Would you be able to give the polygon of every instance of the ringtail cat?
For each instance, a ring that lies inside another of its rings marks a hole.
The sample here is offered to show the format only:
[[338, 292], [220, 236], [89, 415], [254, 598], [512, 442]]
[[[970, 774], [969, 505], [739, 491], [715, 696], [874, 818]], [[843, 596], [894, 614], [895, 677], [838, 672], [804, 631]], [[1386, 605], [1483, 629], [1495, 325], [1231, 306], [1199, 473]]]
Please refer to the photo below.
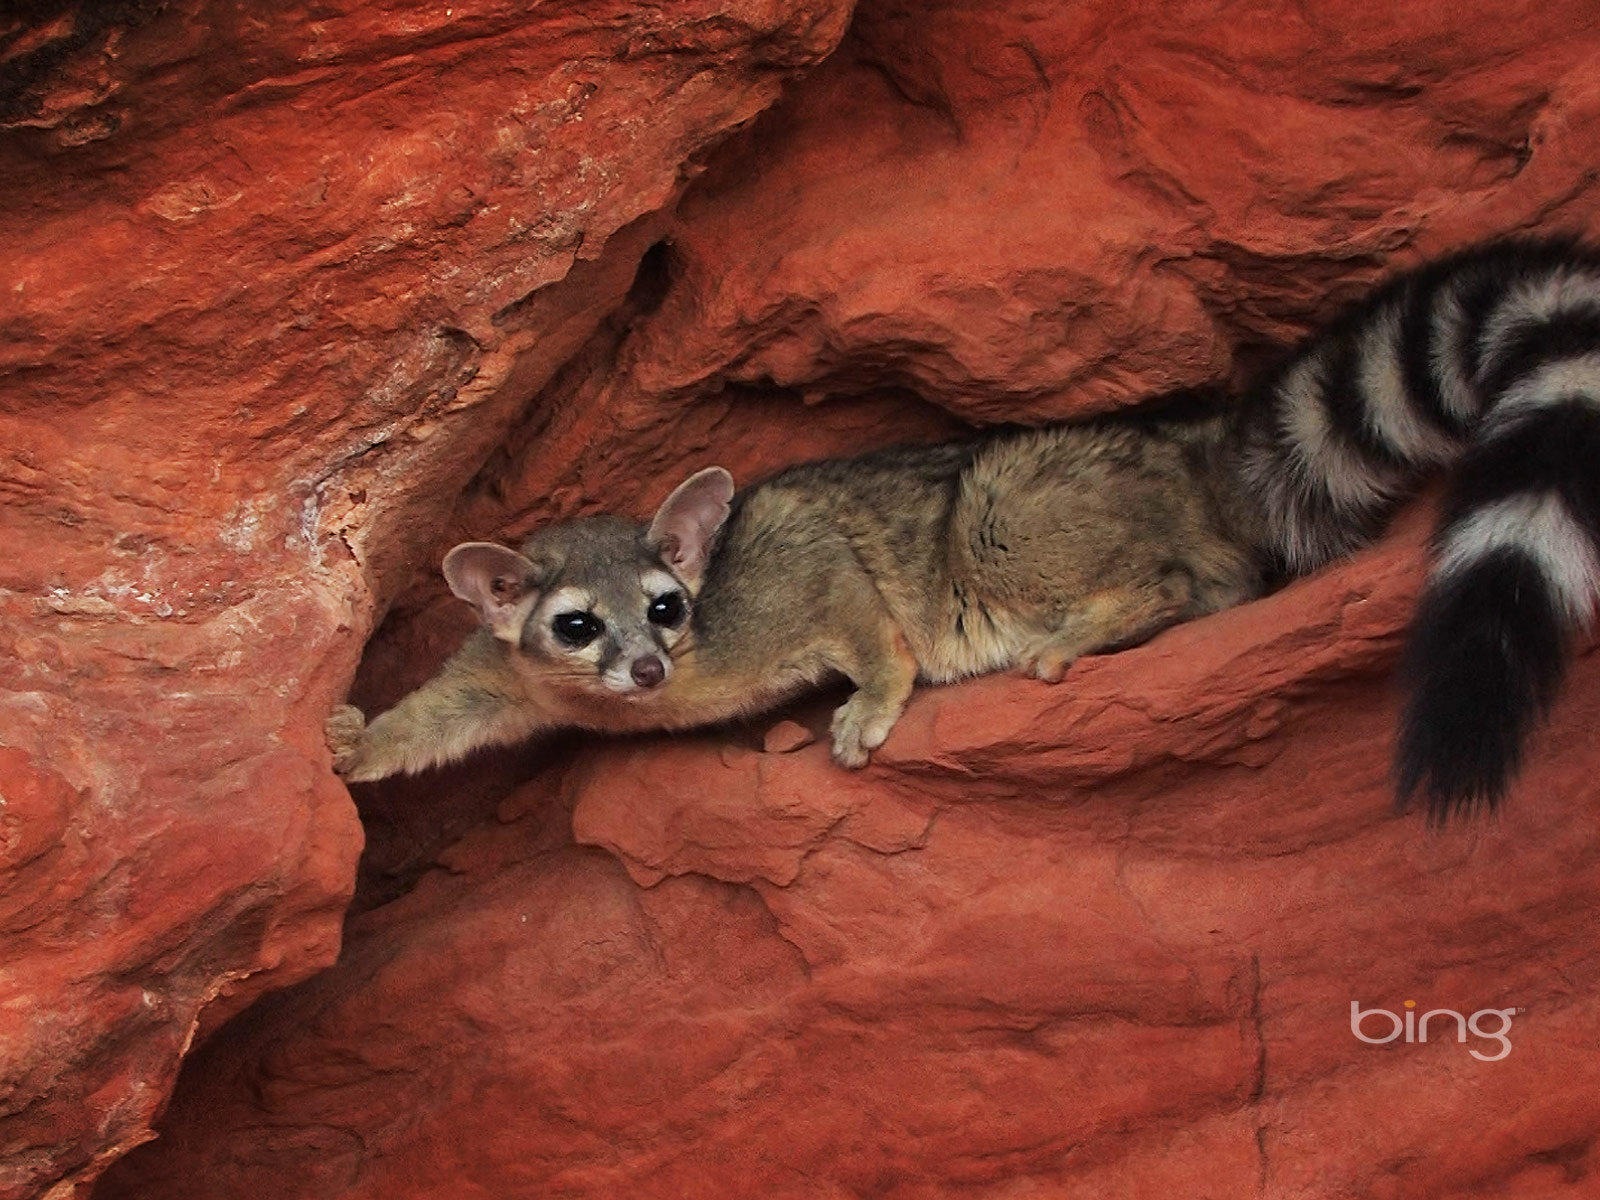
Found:
[[1600, 255], [1572, 240], [1492, 242], [1398, 276], [1306, 340], [1244, 400], [1223, 413], [1116, 417], [796, 466], [740, 492], [720, 467], [697, 472], [672, 492], [649, 523], [591, 516], [538, 531], [519, 551], [481, 542], [455, 547], [443, 563], [452, 592], [476, 607], [484, 625], [434, 678], [370, 724], [347, 706], [328, 721], [337, 769], [353, 781], [415, 771], [559, 726], [615, 731], [682, 728], [762, 711], [836, 676], [855, 686], [832, 720], [832, 754], [843, 766], [860, 767], [890, 733], [916, 681], [936, 683], [1013, 667], [1055, 682], [1080, 655], [1132, 645], [1169, 626], [1240, 602], [1374, 540], [1398, 506], [1439, 470], [1453, 468], [1431, 569], [1405, 651], [1409, 685], [1395, 775], [1402, 801], [1420, 793], [1434, 819], [1498, 803], [1519, 766], [1525, 735], [1552, 704], [1573, 639], [1591, 623], [1600, 575]]
[[543, 728], [573, 727], [615, 731], [687, 727], [761, 711], [835, 676], [855, 686], [832, 720], [832, 754], [843, 766], [860, 767], [889, 734], [917, 680], [941, 682], [1016, 665], [1055, 681], [1081, 653], [1139, 640], [1178, 620], [1234, 604], [1258, 590], [1257, 567], [1234, 532], [1247, 517], [1218, 462], [1227, 425], [1214, 417], [1149, 425], [1112, 421], [1001, 434], [973, 442], [902, 448], [795, 467], [740, 493], [721, 467], [699, 471], [673, 491], [648, 525], [602, 515], [538, 531], [518, 552], [484, 542], [457, 546], [443, 561], [451, 591], [477, 608], [484, 625], [436, 677], [363, 729], [354, 709], [335, 714], [338, 767], [354, 781], [450, 762], [478, 745], [519, 740]]

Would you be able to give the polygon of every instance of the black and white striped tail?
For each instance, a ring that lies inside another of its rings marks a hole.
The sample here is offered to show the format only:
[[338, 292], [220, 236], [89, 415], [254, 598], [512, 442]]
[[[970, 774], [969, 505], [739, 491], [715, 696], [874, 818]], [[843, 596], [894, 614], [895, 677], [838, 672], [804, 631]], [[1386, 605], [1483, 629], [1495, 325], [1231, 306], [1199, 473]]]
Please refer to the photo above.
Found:
[[1266, 504], [1268, 550], [1289, 573], [1303, 573], [1372, 540], [1398, 504], [1439, 468], [1454, 464], [1446, 512], [1435, 537], [1435, 560], [1410, 635], [1405, 668], [1410, 689], [1400, 734], [1396, 779], [1402, 802], [1420, 794], [1435, 820], [1497, 804], [1520, 765], [1525, 735], [1546, 713], [1561, 682], [1573, 637], [1589, 627], [1600, 592], [1600, 254], [1573, 241], [1501, 242], [1466, 252], [1395, 279], [1301, 347], [1246, 408], [1240, 432], [1244, 483]]

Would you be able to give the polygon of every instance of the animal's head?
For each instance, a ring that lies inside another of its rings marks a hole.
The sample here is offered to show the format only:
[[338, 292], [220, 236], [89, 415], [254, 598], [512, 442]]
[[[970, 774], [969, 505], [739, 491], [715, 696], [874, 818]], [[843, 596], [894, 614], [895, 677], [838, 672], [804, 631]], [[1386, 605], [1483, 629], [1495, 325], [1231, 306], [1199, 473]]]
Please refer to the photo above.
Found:
[[672, 651], [684, 641], [716, 535], [728, 516], [734, 481], [725, 469], [714, 467], [697, 472], [671, 493], [648, 526], [615, 517], [587, 517], [539, 531], [517, 552], [492, 543], [465, 543], [451, 550], [442, 567], [453, 593], [473, 605], [492, 635], [520, 650], [520, 666], [558, 690], [646, 699], [667, 682], [673, 670]]

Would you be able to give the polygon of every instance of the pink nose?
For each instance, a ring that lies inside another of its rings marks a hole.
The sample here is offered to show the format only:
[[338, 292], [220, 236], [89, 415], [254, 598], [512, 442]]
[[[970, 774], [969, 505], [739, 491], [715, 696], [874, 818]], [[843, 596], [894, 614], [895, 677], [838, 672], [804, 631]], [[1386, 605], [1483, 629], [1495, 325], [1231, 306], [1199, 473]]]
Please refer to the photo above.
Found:
[[631, 663], [630, 672], [633, 681], [642, 688], [652, 688], [662, 683], [665, 677], [665, 667], [659, 657], [653, 655], [637, 658]]

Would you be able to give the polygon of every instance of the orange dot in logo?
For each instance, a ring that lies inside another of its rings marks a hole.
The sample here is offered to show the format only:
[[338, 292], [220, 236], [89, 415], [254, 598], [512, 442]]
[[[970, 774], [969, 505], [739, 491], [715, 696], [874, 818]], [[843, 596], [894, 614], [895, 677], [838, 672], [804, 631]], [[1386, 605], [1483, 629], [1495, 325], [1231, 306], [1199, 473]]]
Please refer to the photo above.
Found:
[[1408, 1000], [1404, 1002], [1404, 1007], [1408, 1008], [1408, 1009], [1416, 1007], [1416, 1002], [1413, 1000]]

